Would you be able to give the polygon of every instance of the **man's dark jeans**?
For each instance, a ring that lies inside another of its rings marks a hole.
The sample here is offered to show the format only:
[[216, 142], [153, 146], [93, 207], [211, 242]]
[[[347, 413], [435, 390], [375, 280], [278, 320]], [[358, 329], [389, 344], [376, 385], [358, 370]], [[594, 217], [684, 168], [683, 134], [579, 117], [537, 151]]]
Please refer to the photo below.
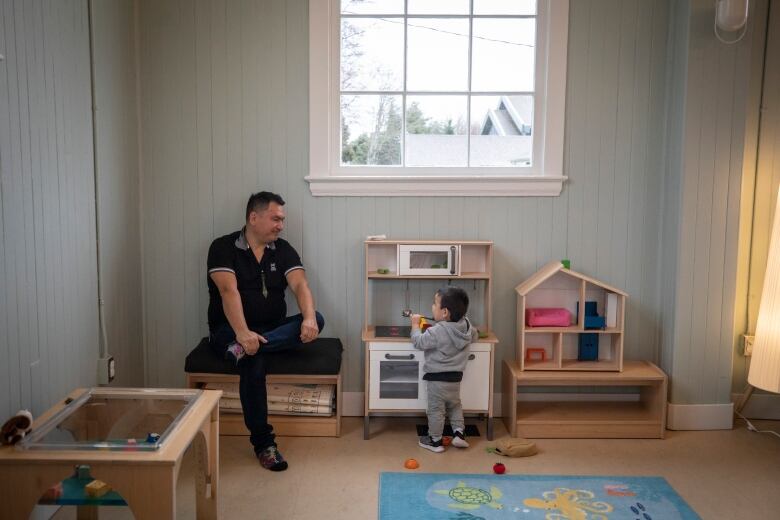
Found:
[[[267, 419], [268, 414], [266, 380], [266, 371], [267, 355], [301, 347], [300, 335], [303, 316], [299, 314], [286, 318], [277, 325], [250, 329], [269, 340], [266, 344], [261, 343], [259, 351], [254, 355], [245, 355], [238, 363], [240, 378], [239, 391], [245, 423], [250, 432], [250, 441], [257, 453], [272, 445], [275, 445], [273, 430]], [[235, 332], [226, 323], [210, 333], [210, 346], [220, 357], [224, 357], [228, 346], [236, 340]], [[320, 332], [324, 327], [324, 317], [316, 311], [316, 320]]]

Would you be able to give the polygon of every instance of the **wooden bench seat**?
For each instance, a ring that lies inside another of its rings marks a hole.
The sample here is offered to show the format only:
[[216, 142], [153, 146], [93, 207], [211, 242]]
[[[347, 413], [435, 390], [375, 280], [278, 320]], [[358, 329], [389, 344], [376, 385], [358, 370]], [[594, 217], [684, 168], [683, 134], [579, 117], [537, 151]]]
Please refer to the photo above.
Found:
[[[336, 409], [334, 415], [329, 417], [297, 415], [269, 415], [269, 421], [273, 426], [276, 434], [282, 436], [339, 436], [341, 427], [342, 403], [342, 391], [341, 360], [343, 348], [339, 338], [320, 338], [297, 349], [268, 355], [267, 384], [330, 384], [336, 387]], [[216, 355], [209, 346], [208, 338], [204, 338], [186, 358], [185, 367], [188, 388], [202, 388], [209, 383], [238, 383], [239, 377], [235, 364]], [[250, 435], [244, 424], [243, 414], [221, 412], [220, 417], [220, 435]]]

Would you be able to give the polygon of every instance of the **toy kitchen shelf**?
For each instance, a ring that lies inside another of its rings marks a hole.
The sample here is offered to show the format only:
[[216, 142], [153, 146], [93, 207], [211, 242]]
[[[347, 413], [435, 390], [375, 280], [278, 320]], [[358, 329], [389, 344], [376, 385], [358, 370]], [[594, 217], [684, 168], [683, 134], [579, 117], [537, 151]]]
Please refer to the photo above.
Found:
[[[528, 279], [515, 288], [517, 295], [517, 323], [516, 362], [519, 370], [580, 371], [623, 371], [624, 324], [626, 293], [594, 279], [566, 268], [558, 260], [547, 264]], [[566, 326], [529, 326], [526, 317], [528, 309], [545, 309], [566, 308], [577, 321]], [[586, 328], [586, 302], [588, 302], [588, 310], [592, 309], [601, 326], [597, 328]], [[585, 338], [592, 343], [584, 345], [590, 350], [582, 350]], [[582, 352], [590, 352], [586, 357]]]
[[426, 386], [423, 382], [424, 352], [415, 350], [409, 338], [409, 319], [401, 316], [403, 310], [410, 309], [419, 314], [428, 315], [436, 289], [451, 284], [461, 287], [469, 294], [470, 304], [468, 315], [481, 334], [480, 339], [469, 347], [470, 354], [461, 385], [461, 396], [464, 413], [486, 418], [487, 439], [492, 441], [494, 350], [497, 339], [491, 327], [492, 265], [493, 243], [488, 241], [366, 240], [365, 245], [365, 311], [362, 337], [365, 347], [364, 439], [369, 439], [371, 414], [389, 415], [424, 414], [427, 407]]

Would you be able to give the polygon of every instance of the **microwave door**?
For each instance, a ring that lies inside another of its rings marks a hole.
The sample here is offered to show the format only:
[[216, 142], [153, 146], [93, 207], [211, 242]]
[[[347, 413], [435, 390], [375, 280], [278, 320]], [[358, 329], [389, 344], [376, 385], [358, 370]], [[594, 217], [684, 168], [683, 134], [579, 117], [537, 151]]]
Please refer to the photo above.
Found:
[[449, 258], [449, 252], [445, 251], [411, 251], [409, 259], [409, 267], [414, 270], [447, 269], [449, 266], [448, 256]]
[[459, 254], [459, 249], [457, 245], [431, 244], [401, 244], [398, 249], [399, 273], [403, 275], [422, 276], [434, 276], [457, 275], [458, 269], [456, 265]]

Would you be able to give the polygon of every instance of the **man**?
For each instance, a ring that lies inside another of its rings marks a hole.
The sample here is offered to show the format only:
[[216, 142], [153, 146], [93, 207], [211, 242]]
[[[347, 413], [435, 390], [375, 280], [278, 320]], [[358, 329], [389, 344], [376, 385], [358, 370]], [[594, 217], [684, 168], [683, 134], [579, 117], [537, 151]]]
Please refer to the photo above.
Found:
[[[246, 425], [250, 432], [250, 441], [262, 466], [274, 472], [287, 469], [287, 463], [277, 449], [272, 427], [268, 422], [266, 379], [266, 354], [296, 347], [315, 339], [324, 326], [324, 319], [315, 309], [314, 302], [299, 255], [289, 243], [278, 237], [284, 227], [284, 201], [280, 195], [264, 191], [251, 195], [246, 210], [246, 224], [242, 230], [218, 238], [211, 244], [208, 255], [208, 283], [210, 298], [208, 313], [211, 347], [220, 355], [237, 361], [240, 374], [239, 392]], [[288, 284], [295, 296], [302, 314], [286, 317], [285, 290]]]

